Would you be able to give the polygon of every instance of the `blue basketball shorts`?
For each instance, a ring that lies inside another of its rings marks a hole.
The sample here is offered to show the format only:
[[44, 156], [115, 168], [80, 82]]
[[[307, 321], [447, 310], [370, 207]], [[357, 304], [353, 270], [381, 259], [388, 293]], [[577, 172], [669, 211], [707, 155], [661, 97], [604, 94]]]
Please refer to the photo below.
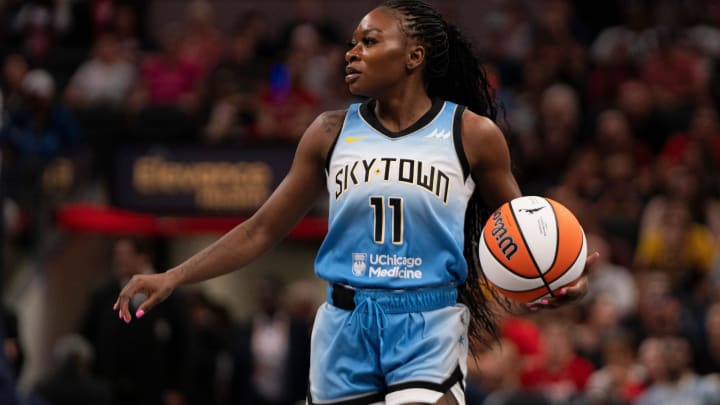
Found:
[[329, 288], [328, 300], [317, 311], [312, 335], [309, 404], [402, 404], [415, 402], [434, 403], [447, 392], [452, 392], [458, 404], [465, 404], [464, 393], [468, 347], [467, 336], [469, 312], [466, 306], [457, 303], [457, 291], [454, 286], [413, 290], [379, 290], [353, 289], [351, 302], [338, 306], [337, 285]]

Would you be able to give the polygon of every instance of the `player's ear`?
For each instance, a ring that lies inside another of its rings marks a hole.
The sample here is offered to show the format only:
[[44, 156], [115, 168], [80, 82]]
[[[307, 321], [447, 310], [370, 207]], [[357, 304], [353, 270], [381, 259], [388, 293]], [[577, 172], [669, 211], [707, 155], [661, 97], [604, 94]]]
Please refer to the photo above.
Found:
[[421, 66], [424, 61], [426, 52], [424, 46], [414, 43], [409, 46], [409, 49], [407, 55], [406, 68], [408, 72], [409, 72]]

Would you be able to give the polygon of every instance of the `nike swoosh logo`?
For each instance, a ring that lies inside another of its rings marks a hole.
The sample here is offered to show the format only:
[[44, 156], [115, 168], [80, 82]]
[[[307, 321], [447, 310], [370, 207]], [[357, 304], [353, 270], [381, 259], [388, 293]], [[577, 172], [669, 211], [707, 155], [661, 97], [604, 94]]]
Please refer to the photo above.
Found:
[[351, 143], [357, 141], [367, 138], [369, 136], [358, 136], [354, 137], [346, 137], [345, 140], [347, 143]]

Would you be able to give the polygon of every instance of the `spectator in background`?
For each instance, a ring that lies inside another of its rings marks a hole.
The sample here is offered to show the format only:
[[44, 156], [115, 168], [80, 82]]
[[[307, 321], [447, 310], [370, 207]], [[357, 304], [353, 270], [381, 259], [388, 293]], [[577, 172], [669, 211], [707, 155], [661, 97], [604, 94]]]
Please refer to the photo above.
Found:
[[551, 319], [546, 317], [540, 322], [542, 333], [542, 347], [543, 359], [541, 364], [534, 368], [525, 371], [521, 377], [522, 385], [525, 389], [541, 393], [551, 401], [560, 403], [581, 397], [590, 376], [594, 371], [593, 364], [587, 359], [580, 356], [576, 353], [572, 340], [570, 324], [566, 321], [557, 319]]
[[170, 23], [161, 28], [160, 37], [160, 48], [159, 52], [147, 55], [140, 61], [140, 75], [135, 88], [129, 101], [131, 111], [137, 111], [147, 106], [169, 106], [178, 107], [186, 111], [193, 111], [197, 106], [198, 88], [201, 82], [202, 74], [202, 67], [198, 64], [183, 59], [181, 54], [183, 35], [183, 27], [175, 23]]
[[528, 404], [541, 405], [550, 403], [541, 393], [529, 391], [522, 388], [520, 383], [522, 368], [517, 366], [521, 363], [521, 358], [516, 347], [510, 340], [500, 339], [487, 348], [476, 348], [473, 355], [468, 360], [468, 371], [466, 396], [468, 405], [497, 405]]
[[616, 154], [627, 154], [632, 160], [637, 169], [636, 176], [648, 176], [648, 171], [652, 162], [653, 156], [649, 147], [640, 139], [636, 137], [628, 120], [623, 112], [613, 108], [602, 110], [596, 117], [593, 138], [593, 147], [601, 156], [606, 157]]
[[133, 36], [145, 45], [147, 41], [145, 23], [148, 8], [152, 7], [153, 0], [94, 0], [90, 1], [60, 0], [62, 2], [71, 4], [72, 12], [72, 24], [71, 41], [82, 46], [90, 46], [93, 39], [101, 32], [112, 31], [116, 32], [121, 38], [125, 38], [126, 31], [121, 30], [121, 24], [131, 22]]
[[720, 375], [720, 301], [716, 301], [708, 306], [707, 310], [704, 315], [703, 324], [703, 344], [701, 349], [697, 351], [697, 355], [695, 358], [696, 371], [702, 375], [713, 374]]
[[639, 68], [641, 78], [649, 85], [653, 98], [654, 104], [662, 111], [666, 118], [666, 124], [672, 129], [681, 129], [685, 124], [693, 104], [699, 97], [705, 94], [704, 90], [707, 86], [707, 73], [698, 52], [685, 44], [679, 34], [667, 28], [658, 29], [658, 47], [647, 53]]
[[95, 154], [96, 171], [101, 171], [109, 180], [113, 154], [118, 142], [128, 136], [124, 132], [125, 113], [124, 109], [130, 92], [136, 80], [136, 66], [124, 57], [117, 37], [113, 32], [107, 31], [98, 34], [94, 41], [94, 46], [91, 56], [78, 67], [65, 89], [65, 100], [72, 109], [81, 125], [83, 140], [86, 145], [90, 146]]
[[692, 359], [690, 346], [687, 340], [680, 337], [666, 337], [660, 339], [653, 355], [658, 358], [653, 362], [657, 362], [658, 373], [649, 386], [635, 403], [639, 405], [692, 404], [715, 405], [720, 404], [720, 386], [717, 379], [713, 377], [700, 377], [692, 369]]
[[[188, 312], [183, 294], [175, 294], [149, 314], [142, 321], [127, 325], [117, 320], [113, 312], [113, 303], [122, 286], [135, 274], [154, 272], [151, 245], [145, 240], [127, 237], [118, 239], [113, 246], [113, 268], [114, 276], [110, 281], [93, 292], [81, 325], [82, 334], [90, 341], [96, 354], [94, 371], [97, 375], [111, 381], [114, 405], [181, 405], [185, 403], [185, 393], [192, 382], [189, 378], [191, 353], [191, 338]], [[133, 305], [137, 305], [145, 299], [139, 294], [133, 297]]]
[[591, 61], [596, 65], [588, 74], [587, 92], [589, 107], [604, 107], [610, 105], [615, 99], [622, 84], [634, 76], [637, 64], [643, 57], [646, 51], [654, 46], [654, 38], [653, 31], [649, 29], [647, 15], [644, 5], [639, 0], [621, 1], [622, 13], [622, 23], [604, 28], [594, 40], [589, 49]]
[[686, 131], [679, 131], [673, 134], [667, 139], [659, 157], [662, 165], [666, 167], [682, 164], [689, 166], [698, 174], [708, 176], [715, 174], [720, 170], [720, 122], [716, 108], [711, 105], [699, 105], [693, 110], [689, 126]]
[[631, 128], [631, 132], [640, 140], [649, 146], [654, 154], [660, 150], [668, 134], [668, 129], [664, 127], [659, 111], [653, 100], [650, 88], [646, 83], [640, 80], [632, 79], [624, 82], [619, 86], [614, 103], [619, 110], [624, 114]]
[[708, 226], [697, 222], [693, 217], [687, 202], [679, 198], [670, 198], [666, 204], [659, 221], [650, 226], [640, 234], [635, 259], [635, 267], [641, 271], [659, 271], [669, 276], [671, 285], [678, 291], [694, 292], [701, 284], [709, 272], [716, 253], [716, 247], [712, 233]]
[[272, 28], [272, 19], [259, 8], [250, 8], [240, 11], [233, 19], [231, 25], [231, 32], [243, 32], [252, 37], [252, 41], [255, 45], [256, 60], [264, 67], [263, 72], [267, 71], [266, 61], [277, 56], [279, 46], [275, 37], [276, 33]]
[[651, 28], [648, 12], [648, 7], [640, 0], [630, 0], [619, 3], [622, 10], [622, 20], [620, 24], [606, 27], [601, 31], [591, 44], [590, 49], [592, 60], [602, 68], [609, 64], [613, 66], [619, 65], [627, 65], [634, 68], [639, 65], [648, 51], [656, 47], [656, 40], [654, 32]]
[[[12, 316], [8, 316], [10, 312], [6, 311], [0, 324], [0, 337], [3, 347], [0, 351], [0, 403], [10, 405], [20, 405], [18, 394], [16, 390], [16, 382], [18, 379], [18, 372], [21, 367], [23, 362], [22, 349], [18, 341], [17, 330], [12, 330], [17, 328], [17, 324], [8, 323], [8, 320], [12, 320]], [[0, 251], [4, 253], [6, 249], [0, 247]], [[3, 236], [5, 235], [5, 230], [0, 230]], [[6, 266], [0, 266], [0, 268], [6, 268]]]
[[562, 175], [560, 182], [556, 186], [545, 189], [544, 194], [562, 203], [571, 210], [583, 226], [586, 235], [593, 232], [597, 233], [599, 228], [599, 219], [592, 210], [591, 202], [596, 200], [603, 190], [604, 182], [600, 157], [598, 152], [591, 148], [584, 148], [573, 153], [569, 160], [568, 167]]
[[284, 284], [278, 279], [271, 276], [263, 276], [257, 283], [256, 294], [258, 310], [247, 323], [242, 324], [238, 329], [236, 352], [234, 388], [234, 404], [277, 405], [291, 405], [305, 398], [308, 388], [310, 353], [310, 335], [305, 320], [291, 317], [283, 306], [285, 291]]
[[103, 32], [96, 37], [93, 51], [91, 57], [79, 66], [65, 90], [65, 98], [68, 105], [77, 109], [110, 109], [115, 110], [125, 105], [127, 96], [135, 80], [135, 67], [127, 60], [123, 58], [116, 35], [111, 32]]
[[577, 92], [567, 84], [556, 83], [543, 90], [539, 100], [538, 113], [535, 123], [535, 132], [530, 136], [524, 137], [520, 140], [519, 151], [525, 172], [520, 174], [526, 184], [526, 194], [542, 194], [548, 187], [558, 184], [566, 170], [579, 135], [581, 119], [580, 101]]
[[631, 335], [634, 345], [639, 346], [641, 342], [650, 337], [682, 336], [692, 343], [693, 348], [701, 348], [701, 336], [700, 323], [687, 305], [688, 300], [684, 301], [680, 299], [682, 292], [675, 292], [676, 284], [671, 284], [671, 279], [666, 273], [658, 272], [645, 272], [637, 275], [638, 295], [637, 311], [630, 317], [623, 320], [622, 326]]
[[140, 53], [150, 47], [150, 41], [142, 35], [141, 28], [141, 22], [135, 8], [124, 2], [116, 5], [113, 15], [113, 19], [111, 25], [111, 30], [116, 36], [118, 43], [120, 57], [125, 60], [132, 63], [137, 66], [140, 57]]
[[257, 51], [259, 38], [250, 24], [253, 18], [250, 13], [241, 17], [229, 36], [225, 53], [218, 66], [210, 72], [205, 88], [204, 101], [207, 117], [203, 132], [204, 141], [211, 143], [236, 143], [247, 141], [253, 136], [257, 115], [258, 90], [264, 78], [265, 71], [267, 67], [261, 59], [259, 62]]
[[704, 174], [693, 171], [689, 166], [682, 164], [669, 165], [659, 162], [657, 166], [660, 173], [656, 177], [656, 193], [649, 199], [644, 207], [641, 222], [641, 232], [661, 225], [665, 211], [673, 199], [684, 202], [690, 207], [693, 221], [708, 224], [715, 223], [712, 219], [716, 214], [712, 214], [714, 202], [708, 194], [709, 189], [704, 189], [702, 183]]
[[543, 361], [542, 333], [535, 319], [531, 319], [518, 316], [509, 316], [504, 318], [501, 324], [501, 337], [511, 342], [516, 349], [519, 356], [517, 366], [522, 372], [535, 369], [541, 366]]
[[600, 257], [587, 276], [593, 283], [593, 288], [588, 295], [588, 299], [602, 295], [609, 298], [616, 307], [620, 319], [626, 318], [632, 315], [636, 310], [638, 292], [635, 280], [629, 268], [617, 263], [616, 256], [607, 240], [601, 234], [593, 233], [586, 233], [588, 248], [592, 251], [599, 251]]
[[717, 59], [720, 55], [720, 30], [710, 11], [712, 8], [712, 2], [704, 1], [698, 1], [694, 3], [695, 14], [687, 24], [683, 33], [684, 37], [705, 56], [709, 59]]
[[0, 131], [0, 147], [3, 153], [3, 167], [2, 174], [5, 182], [7, 196], [17, 202], [22, 208], [31, 210], [43, 205], [42, 190], [42, 172], [53, 159], [70, 151], [79, 138], [79, 129], [74, 116], [64, 104], [55, 101], [55, 83], [53, 78], [47, 71], [37, 69], [29, 72], [24, 76], [22, 85], [23, 97], [22, 107], [8, 115]]
[[[333, 109], [346, 104], [350, 96], [342, 79], [342, 74], [344, 70], [343, 48], [339, 46], [337, 42], [323, 40], [322, 35], [316, 26], [310, 23], [297, 24], [290, 33], [289, 44], [289, 52], [302, 56], [302, 60], [298, 79], [306, 90], [315, 96], [321, 104], [321, 108]], [[343, 84], [342, 89], [339, 89], [338, 83]]]
[[84, 337], [74, 334], [69, 334], [62, 337], [55, 343], [53, 352], [54, 366], [51, 374], [41, 379], [32, 390], [31, 397], [37, 400], [42, 404], [53, 405], [111, 405], [112, 401], [110, 385], [106, 380], [94, 376], [91, 371], [94, 360], [94, 353], [91, 345]]
[[528, 14], [529, 10], [517, 2], [497, 2], [496, 7], [478, 18], [482, 18], [483, 35], [477, 39], [479, 50], [492, 59], [498, 66], [504, 81], [511, 85], [517, 85], [519, 72], [530, 51], [531, 40], [531, 24]]
[[[301, 33], [297, 37], [299, 41], [291, 44], [282, 61], [271, 66], [269, 82], [261, 91], [258, 109], [257, 128], [258, 139], [265, 141], [279, 141], [294, 144], [298, 141], [303, 132], [317, 114], [320, 108], [320, 103], [318, 99], [304, 84], [303, 75], [307, 67], [308, 60], [304, 50], [300, 45], [300, 38], [305, 34]], [[305, 26], [300, 26], [296, 29], [303, 30]]]
[[642, 367], [643, 379], [643, 391], [657, 382], [664, 381], [667, 377], [667, 371], [662, 358], [663, 344], [662, 337], [655, 337], [649, 336], [639, 341], [637, 345], [637, 354], [638, 364]]
[[[674, 200], [682, 202], [688, 206], [691, 220], [701, 227], [696, 229], [708, 229], [712, 235], [701, 239], [712, 239], [711, 243], [716, 243], [720, 241], [720, 201], [713, 190], [717, 190], [712, 183], [715, 176], [710, 172], [697, 171], [683, 164], [667, 166], [660, 162], [659, 166], [660, 170], [657, 183], [657, 193], [648, 199], [643, 209], [641, 220], [641, 235], [650, 230], [663, 226], [664, 216]], [[708, 255], [715, 256], [720, 254], [719, 245], [700, 247], [698, 248], [711, 250]]]
[[186, 405], [226, 405], [230, 403], [231, 391], [232, 357], [229, 340], [232, 322], [226, 308], [213, 300], [199, 289], [188, 292], [188, 303], [191, 325], [194, 337], [194, 341], [192, 353], [192, 383], [188, 393]]
[[195, 62], [184, 60], [182, 56], [183, 26], [171, 22], [160, 29], [160, 51], [145, 55], [140, 62], [139, 76], [128, 100], [128, 109], [130, 113], [128, 138], [141, 143], [197, 143], [199, 126], [197, 117], [200, 106], [201, 88], [203, 84], [203, 67]]
[[185, 14], [184, 33], [179, 52], [181, 60], [199, 67], [203, 77], [217, 65], [223, 55], [225, 46], [225, 37], [220, 31], [215, 23], [215, 11], [212, 4], [206, 0], [191, 0], [185, 7]]
[[615, 259], [621, 264], [630, 266], [635, 248], [640, 214], [643, 208], [644, 200], [653, 188], [652, 156], [649, 148], [631, 132], [631, 128], [624, 114], [617, 109], [605, 109], [597, 115], [590, 148], [598, 153], [603, 181], [603, 187], [594, 200], [593, 213], [601, 225], [601, 229], [616, 255]]
[[541, 3], [534, 2], [528, 3], [533, 19], [531, 51], [526, 66], [526, 74], [533, 74], [532, 70], [539, 69], [541, 83], [548, 84], [558, 82], [566, 83], [578, 90], [584, 88], [588, 65], [587, 51], [585, 44], [588, 39], [583, 25], [577, 23], [569, 0], [548, 0]]
[[93, 34], [96, 35], [107, 30], [111, 26], [113, 17], [115, 10], [115, 5], [116, 1], [112, 0], [96, 0], [91, 2], [90, 7], [90, 14]]
[[[592, 206], [592, 211], [600, 226], [599, 230], [604, 236], [615, 254], [614, 259], [618, 263], [628, 267], [632, 266], [636, 248], [636, 244], [640, 217], [642, 213], [645, 196], [643, 192], [644, 185], [641, 170], [637, 168], [636, 161], [626, 153], [617, 153], [602, 157], [601, 164], [603, 187]], [[645, 179], [647, 183], [651, 183], [649, 174]]]
[[575, 325], [573, 332], [573, 343], [578, 354], [591, 361], [596, 369], [603, 365], [603, 349], [608, 340], [615, 338], [620, 324], [620, 312], [611, 295], [605, 294], [596, 294], [584, 304], [583, 309], [584, 316]]
[[25, 76], [29, 70], [28, 63], [25, 57], [18, 53], [11, 53], [6, 55], [3, 62], [2, 81], [0, 84], [0, 89], [2, 89], [3, 99], [3, 107], [2, 112], [12, 114], [22, 107], [24, 97], [22, 87]]
[[12, 370], [16, 379], [20, 377], [25, 361], [25, 349], [20, 336], [19, 320], [16, 311], [6, 306], [3, 312], [4, 337], [3, 344], [4, 357], [8, 363]]
[[642, 366], [637, 362], [635, 349], [629, 336], [623, 331], [614, 329], [602, 345], [602, 366], [591, 375], [587, 385], [585, 397], [593, 404], [604, 404], [613, 405], [630, 404], [643, 392], [646, 373]]
[[293, 282], [288, 285], [286, 289], [286, 309], [292, 319], [303, 320], [309, 333], [311, 332], [317, 308], [322, 304], [322, 289], [325, 287], [310, 280], [302, 279]]
[[328, 0], [292, 0], [293, 6], [293, 16], [279, 31], [278, 47], [281, 49], [287, 49], [293, 41], [294, 32], [298, 26], [309, 24], [319, 34], [321, 42], [328, 44], [343, 44], [346, 39], [337, 25], [335, 20], [327, 12], [328, 9], [324, 3]]
[[10, 42], [27, 55], [29, 59], [35, 62], [43, 62], [51, 50], [71, 28], [71, 1], [24, 1], [17, 7], [12, 9], [7, 22], [7, 31]]

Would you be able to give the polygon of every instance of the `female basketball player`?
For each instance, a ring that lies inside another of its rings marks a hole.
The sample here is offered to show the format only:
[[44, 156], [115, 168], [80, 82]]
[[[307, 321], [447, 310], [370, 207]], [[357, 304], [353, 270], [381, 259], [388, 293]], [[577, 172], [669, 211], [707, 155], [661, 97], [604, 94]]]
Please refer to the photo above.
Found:
[[[134, 277], [122, 291], [115, 306], [126, 323], [130, 321], [129, 298], [141, 291], [149, 297], [134, 314], [138, 318], [182, 284], [197, 282], [230, 272], [247, 264], [283, 238], [306, 213], [321, 194], [329, 192], [329, 231], [316, 257], [315, 272], [329, 283], [327, 303], [318, 310], [312, 338], [309, 403], [325, 404], [348, 403], [359, 404], [464, 403], [463, 393], [468, 337], [496, 336], [494, 317], [482, 286], [485, 281], [475, 264], [476, 243], [487, 213], [521, 194], [510, 168], [510, 158], [505, 138], [493, 121], [497, 111], [486, 77], [470, 47], [457, 28], [443, 20], [432, 8], [418, 1], [392, 0], [366, 14], [357, 27], [346, 55], [346, 81], [352, 93], [370, 98], [366, 103], [351, 105], [347, 110], [322, 113], [308, 128], [300, 141], [290, 171], [274, 193], [252, 217], [180, 265], [164, 273]], [[550, 299], [540, 306], [555, 306], [581, 297], [588, 290], [584, 277], [573, 287], [564, 289], [562, 297]]]

